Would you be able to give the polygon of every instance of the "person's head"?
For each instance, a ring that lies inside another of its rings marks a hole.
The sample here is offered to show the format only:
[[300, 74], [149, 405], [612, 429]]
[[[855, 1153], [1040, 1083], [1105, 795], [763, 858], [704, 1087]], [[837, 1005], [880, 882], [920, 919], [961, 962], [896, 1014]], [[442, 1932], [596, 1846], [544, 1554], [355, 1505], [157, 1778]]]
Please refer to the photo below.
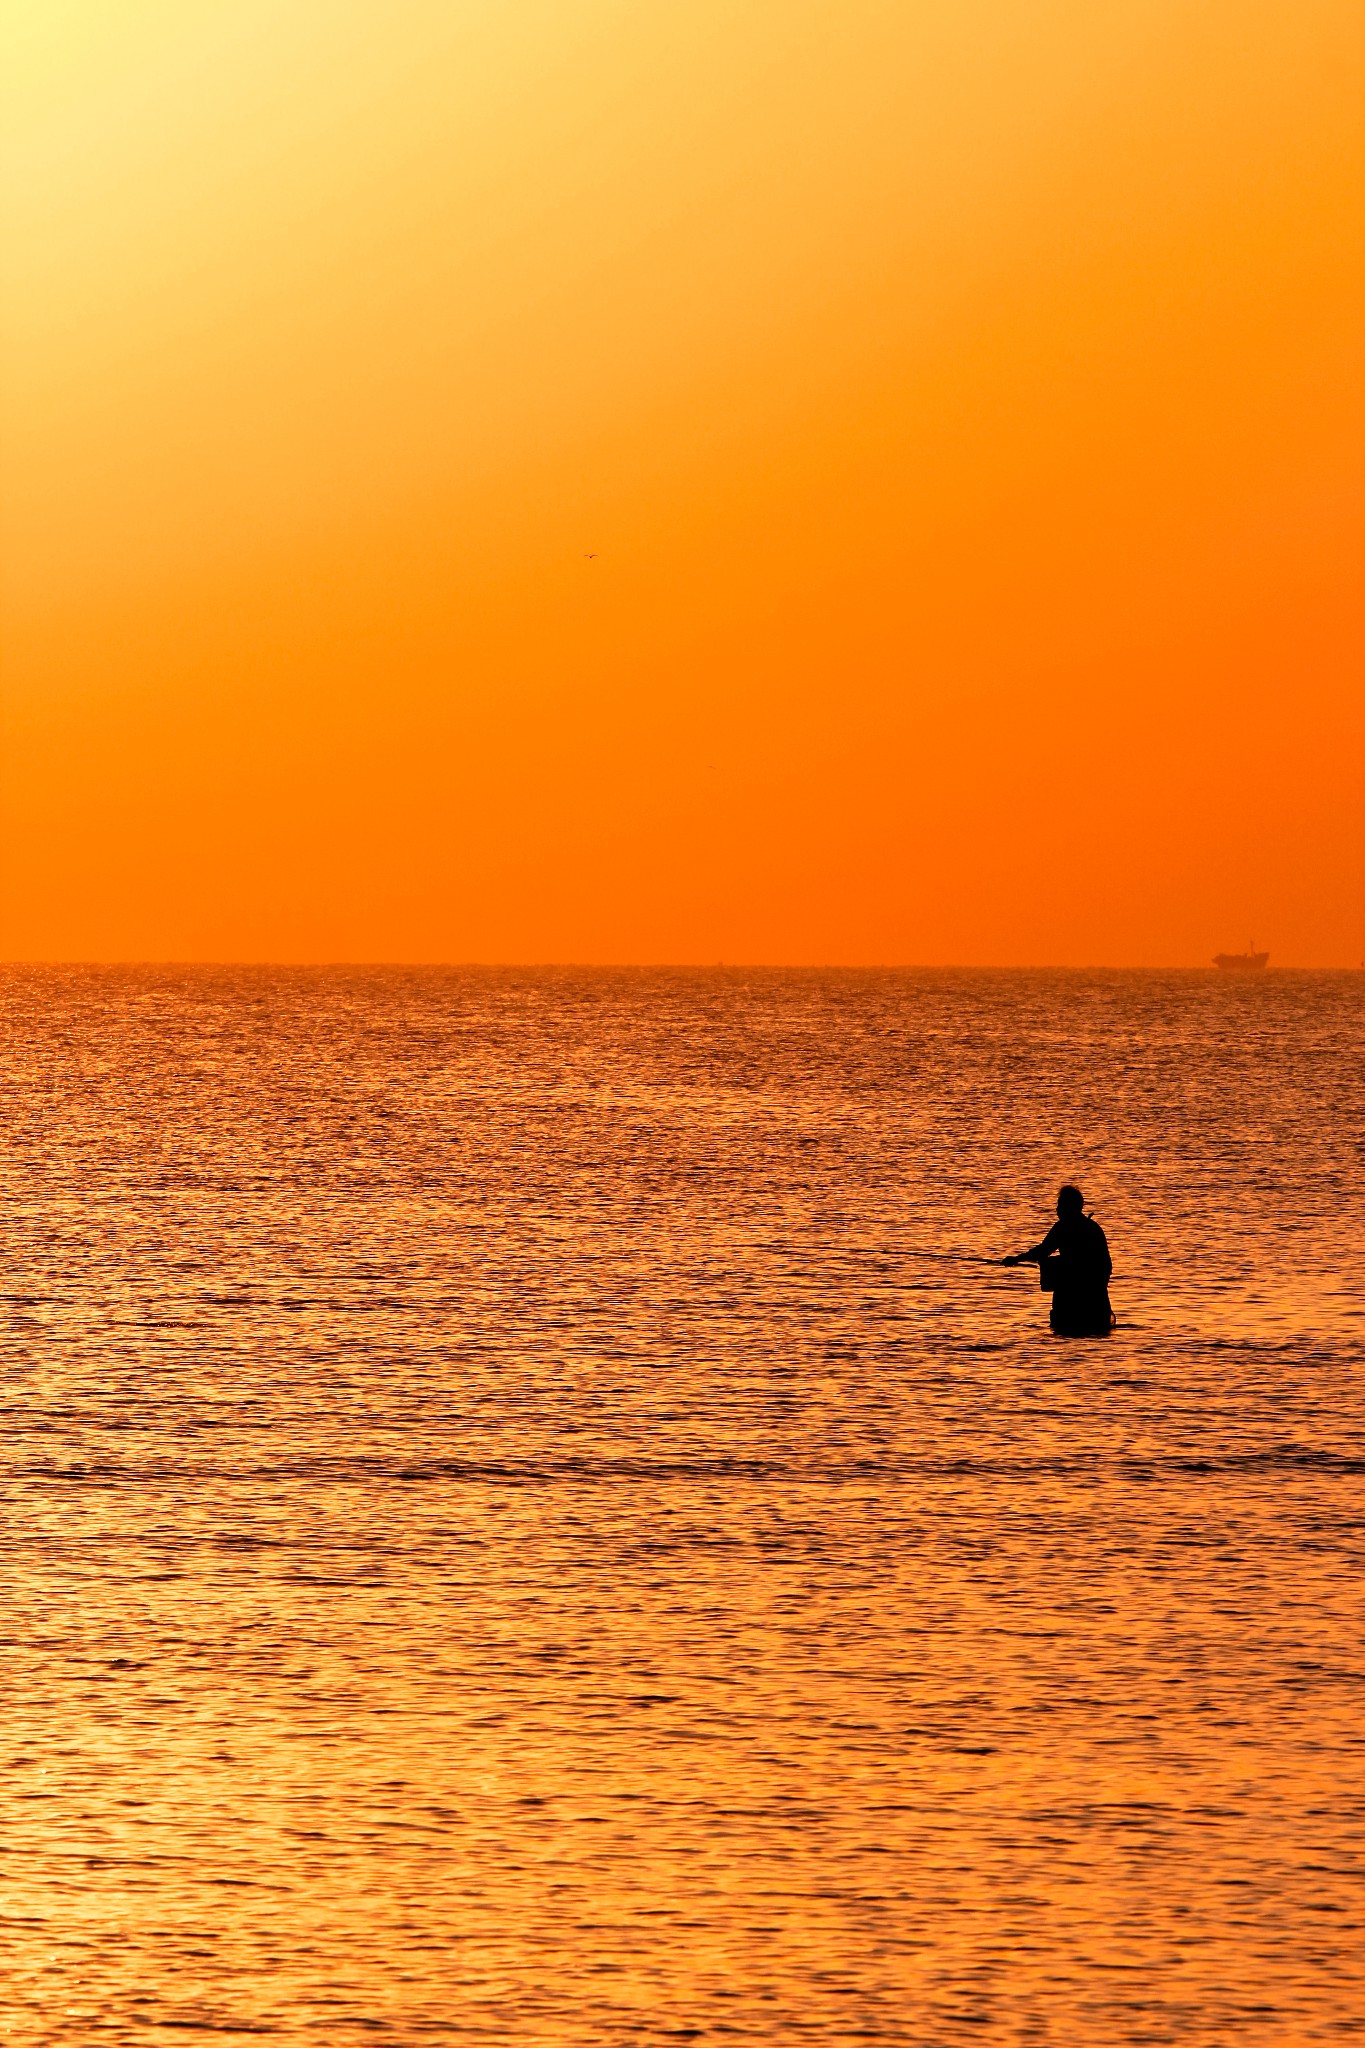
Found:
[[1082, 1193], [1076, 1186], [1068, 1184], [1063, 1186], [1059, 1191], [1056, 1204], [1058, 1218], [1080, 1215], [1084, 1208], [1084, 1198]]

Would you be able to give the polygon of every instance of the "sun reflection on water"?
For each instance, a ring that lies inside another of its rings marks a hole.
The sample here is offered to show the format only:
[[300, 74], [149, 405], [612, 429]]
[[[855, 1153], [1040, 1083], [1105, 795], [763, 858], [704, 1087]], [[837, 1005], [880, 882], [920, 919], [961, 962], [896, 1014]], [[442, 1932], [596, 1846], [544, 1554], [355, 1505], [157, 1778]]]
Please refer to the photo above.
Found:
[[[5, 1619], [0, 1639], [6, 2040], [148, 2044], [179, 2028], [303, 2041], [1110, 2041], [1345, 2040], [1360, 2006], [1362, 1290], [1349, 1238], [1361, 1191], [1361, 1001], [1350, 977], [1286, 977], [1250, 992], [1191, 977], [95, 973], [6, 975]], [[1081, 1174], [1115, 1245], [1120, 1328], [1107, 1343], [1058, 1345], [1028, 1277], [915, 1257], [914, 1247], [1003, 1249], [1025, 1240], [1064, 1175]], [[1033, 1085], [1001, 1087], [1024, 1049]]]

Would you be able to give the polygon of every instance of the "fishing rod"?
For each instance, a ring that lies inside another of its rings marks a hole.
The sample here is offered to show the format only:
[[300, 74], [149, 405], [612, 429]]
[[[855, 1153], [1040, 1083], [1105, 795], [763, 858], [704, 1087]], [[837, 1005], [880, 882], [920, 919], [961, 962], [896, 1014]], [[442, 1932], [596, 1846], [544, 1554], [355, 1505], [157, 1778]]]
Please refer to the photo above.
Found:
[[924, 1258], [947, 1262], [981, 1264], [996, 1267], [1005, 1265], [1009, 1262], [1004, 1259], [964, 1253], [911, 1248], [901, 1252], [899, 1256], [907, 1258]]

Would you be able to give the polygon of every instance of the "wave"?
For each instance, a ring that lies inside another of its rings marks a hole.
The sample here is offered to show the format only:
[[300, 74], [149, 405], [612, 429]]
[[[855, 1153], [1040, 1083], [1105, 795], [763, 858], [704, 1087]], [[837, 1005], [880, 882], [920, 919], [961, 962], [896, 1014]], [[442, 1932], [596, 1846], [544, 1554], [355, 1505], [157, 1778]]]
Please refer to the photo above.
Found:
[[1190, 1452], [1145, 1455], [1092, 1453], [1033, 1457], [879, 1458], [804, 1461], [723, 1455], [665, 1459], [593, 1455], [499, 1459], [314, 1454], [245, 1461], [156, 1459], [98, 1460], [16, 1459], [0, 1467], [5, 1479], [116, 1486], [183, 1482], [314, 1482], [331, 1484], [442, 1483], [500, 1486], [571, 1484], [630, 1485], [745, 1483], [760, 1485], [827, 1486], [973, 1480], [1023, 1482], [1065, 1479], [1088, 1481], [1181, 1479], [1295, 1470], [1332, 1478], [1365, 1475], [1365, 1455], [1291, 1443], [1217, 1455]]

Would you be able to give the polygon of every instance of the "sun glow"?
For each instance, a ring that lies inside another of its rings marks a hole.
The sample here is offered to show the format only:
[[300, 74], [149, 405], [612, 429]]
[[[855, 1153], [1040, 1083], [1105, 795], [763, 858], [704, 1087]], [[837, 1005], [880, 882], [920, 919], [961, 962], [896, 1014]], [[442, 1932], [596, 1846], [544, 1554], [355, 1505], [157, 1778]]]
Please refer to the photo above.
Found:
[[1094, 7], [1050, 1], [708, 0], [665, 11], [628, 1], [45, 5], [5, 10], [3, 949], [13, 956], [1198, 961], [1254, 929], [1280, 962], [1354, 962], [1361, 952], [1361, 32], [1345, 0]]

